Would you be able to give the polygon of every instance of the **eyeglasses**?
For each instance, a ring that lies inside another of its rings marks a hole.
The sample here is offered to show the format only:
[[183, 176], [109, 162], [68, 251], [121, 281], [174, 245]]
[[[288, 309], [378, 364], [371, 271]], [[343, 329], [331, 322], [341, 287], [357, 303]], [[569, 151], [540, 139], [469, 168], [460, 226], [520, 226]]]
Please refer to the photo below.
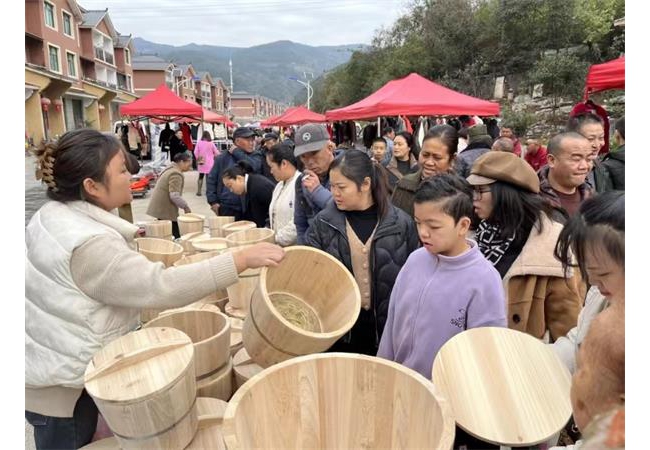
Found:
[[475, 187], [473, 191], [473, 195], [475, 199], [480, 200], [482, 199], [484, 193], [488, 193], [492, 190], [488, 187]]

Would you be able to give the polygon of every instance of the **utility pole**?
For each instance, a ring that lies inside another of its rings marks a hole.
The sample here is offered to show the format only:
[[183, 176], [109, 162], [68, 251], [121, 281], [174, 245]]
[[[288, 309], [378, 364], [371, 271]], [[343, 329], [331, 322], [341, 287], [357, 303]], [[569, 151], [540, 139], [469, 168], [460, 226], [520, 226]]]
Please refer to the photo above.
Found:
[[232, 104], [233, 88], [233, 84], [232, 63], [232, 55], [230, 55], [229, 62], [230, 82], [230, 92], [228, 106], [228, 117], [231, 118], [232, 112]]

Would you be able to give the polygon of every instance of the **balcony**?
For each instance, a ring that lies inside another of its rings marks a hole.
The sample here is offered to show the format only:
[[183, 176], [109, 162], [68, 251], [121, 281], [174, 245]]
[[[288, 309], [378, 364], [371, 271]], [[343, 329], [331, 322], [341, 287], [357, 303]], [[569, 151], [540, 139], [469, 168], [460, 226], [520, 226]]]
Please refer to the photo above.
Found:
[[98, 47], [94, 47], [94, 51], [95, 57], [96, 58], [109, 64], [114, 65], [114, 56], [113, 54], [106, 51], [102, 48]]

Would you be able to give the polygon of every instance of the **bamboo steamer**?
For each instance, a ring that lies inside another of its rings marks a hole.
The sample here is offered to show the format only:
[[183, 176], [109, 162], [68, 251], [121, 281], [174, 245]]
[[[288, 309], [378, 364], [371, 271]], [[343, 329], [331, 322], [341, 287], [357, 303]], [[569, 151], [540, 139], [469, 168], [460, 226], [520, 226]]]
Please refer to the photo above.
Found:
[[[253, 293], [257, 287], [259, 280], [260, 268], [256, 269], [248, 269], [239, 274], [239, 281], [227, 288], [229, 300], [229, 302], [226, 306], [226, 313], [234, 317], [241, 318], [245, 318], [248, 313], [250, 303]], [[275, 234], [273, 230], [265, 228], [253, 228], [229, 234], [227, 238], [228, 244], [231, 248], [244, 248], [262, 242], [275, 243]]]
[[135, 241], [137, 251], [143, 254], [152, 262], [162, 262], [166, 267], [170, 267], [175, 262], [181, 258], [183, 253], [183, 247], [173, 242], [158, 238], [138, 238], [133, 241]]
[[243, 348], [243, 338], [242, 336], [243, 320], [238, 318], [230, 317], [231, 325], [231, 334], [230, 343], [231, 355], [234, 357], [239, 350]]
[[209, 238], [210, 236], [209, 234], [202, 231], [193, 232], [182, 235], [177, 241], [183, 248], [186, 255], [193, 255], [196, 251], [192, 244], [196, 240], [200, 240]]
[[172, 229], [172, 222], [169, 220], [156, 220], [158, 221], [149, 222], [144, 224], [145, 232], [145, 236], [148, 237], [164, 239], [169, 240], [173, 240]]
[[256, 225], [253, 221], [242, 220], [222, 225], [221, 230], [222, 237], [228, 237], [230, 234], [244, 230], [256, 228]]
[[[185, 450], [192, 449], [198, 450], [211, 449], [226, 449], [221, 432], [223, 420], [223, 416], [227, 407], [227, 402], [219, 399], [200, 397], [196, 399], [196, 408], [198, 419], [198, 430], [191, 443]], [[119, 443], [115, 437], [110, 437], [93, 442], [81, 448], [81, 450], [120, 450]], [[205, 439], [212, 439], [216, 433], [219, 439], [212, 441], [208, 441]]]
[[[191, 264], [209, 259], [210, 258], [220, 255], [223, 252], [217, 251], [212, 252], [207, 252], [199, 253], [192, 255], [185, 255], [173, 264], [177, 267], [182, 265]], [[225, 301], [224, 299], [228, 297], [227, 291], [222, 289], [215, 292], [198, 301], [206, 303], [225, 305]]]
[[144, 327], [170, 327], [182, 331], [194, 342], [194, 364], [197, 382], [213, 375], [222, 369], [230, 358], [230, 321], [223, 313], [207, 310], [185, 310], [162, 315], [148, 322]]
[[190, 338], [181, 331], [171, 328], [160, 328], [152, 327], [130, 333], [111, 342], [96, 353], [86, 368], [85, 377], [85, 388], [92, 398], [123, 449], [177, 449], [186, 447], [192, 439], [197, 429], [198, 423], [195, 401], [196, 395], [196, 385], [194, 362], [194, 349]]
[[224, 237], [221, 230], [223, 226], [234, 222], [235, 216], [213, 216], [208, 219], [210, 234], [213, 237]]
[[232, 395], [233, 389], [233, 366], [232, 357], [229, 356], [225, 365], [223, 365], [219, 371], [207, 377], [197, 381], [197, 396], [214, 398], [226, 401], [229, 400]]
[[235, 355], [233, 358], [233, 369], [235, 380], [235, 390], [239, 389], [241, 386], [251, 378], [264, 370], [264, 369], [253, 361], [250, 357], [245, 348], [241, 348]]
[[539, 340], [525, 333], [505, 328], [482, 327], [464, 331], [447, 341], [437, 354], [432, 367], [432, 380], [449, 401], [457, 424], [471, 435], [483, 441], [510, 447], [529, 447], [545, 442], [562, 429], [570, 418], [572, 411], [570, 400], [571, 375], [554, 351]]
[[[352, 328], [360, 312], [361, 302], [359, 288], [354, 278], [342, 263], [323, 251], [303, 246], [285, 247], [285, 257], [277, 267], [264, 267], [261, 271], [258, 288], [253, 294], [249, 313], [244, 321], [243, 332], [244, 346], [253, 360], [264, 368], [292, 357], [324, 351]], [[282, 306], [278, 308], [278, 301], [282, 301]]]
[[217, 251], [221, 253], [228, 250], [228, 243], [225, 238], [215, 237], [200, 239], [194, 239], [191, 243], [195, 252], [206, 252]]
[[450, 407], [431, 382], [416, 372], [399, 364], [380, 358], [356, 354], [328, 353], [298, 357], [278, 364], [263, 371], [252, 378], [237, 391], [229, 403], [224, 416], [223, 433], [228, 449], [317, 449], [334, 448], [395, 449], [419, 448], [450, 450], [454, 442], [455, 426]]
[[181, 236], [189, 233], [198, 232], [202, 232], [204, 227], [205, 216], [203, 215], [192, 213], [187, 214], [179, 215], [177, 219]]

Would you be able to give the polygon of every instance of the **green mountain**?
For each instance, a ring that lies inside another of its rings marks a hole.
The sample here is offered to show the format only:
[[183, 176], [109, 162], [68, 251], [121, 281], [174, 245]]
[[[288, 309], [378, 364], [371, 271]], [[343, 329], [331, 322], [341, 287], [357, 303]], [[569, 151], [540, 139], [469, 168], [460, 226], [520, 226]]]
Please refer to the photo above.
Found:
[[367, 46], [360, 44], [337, 46], [321, 46], [315, 47], [284, 40], [247, 48], [230, 47], [190, 44], [178, 47], [150, 42], [140, 38], [135, 38], [134, 43], [137, 54], [156, 55], [167, 60], [180, 64], [191, 63], [196, 70], [209, 72], [215, 77], [219, 77], [229, 84], [229, 59], [232, 58], [234, 90], [263, 95], [269, 98], [291, 104], [295, 97], [304, 87], [288, 77], [297, 77], [304, 80], [303, 72], [312, 72], [315, 79], [327, 71], [347, 62], [355, 50], [364, 50]]

